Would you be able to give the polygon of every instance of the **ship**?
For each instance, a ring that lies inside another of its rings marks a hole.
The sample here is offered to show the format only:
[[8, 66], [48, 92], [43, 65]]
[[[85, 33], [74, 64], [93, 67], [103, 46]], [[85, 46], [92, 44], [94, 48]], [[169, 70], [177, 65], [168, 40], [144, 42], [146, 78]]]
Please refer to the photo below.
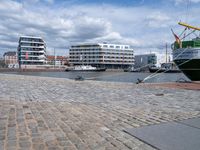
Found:
[[162, 62], [161, 67], [151, 66], [149, 66], [149, 72], [152, 73], [179, 73], [182, 71], [180, 70], [179, 70], [175, 64], [173, 63], [175, 62], [169, 62], [167, 63], [163, 63]]
[[[173, 52], [172, 51], [173, 59], [173, 60], [178, 67], [184, 74], [187, 77], [192, 81], [200, 81], [200, 36], [199, 38], [200, 34], [199, 35], [194, 32], [199, 31], [200, 31], [200, 28], [196, 27], [190, 25], [185, 23], [179, 22], [178, 24], [185, 27], [185, 28], [181, 35], [179, 36], [178, 36], [172, 31], [173, 34], [175, 38], [175, 42], [172, 44], [172, 48]], [[196, 35], [192, 39], [186, 40], [186, 36], [187, 37], [192, 35]], [[188, 31], [189, 33], [185, 32]]]
[[100, 68], [94, 67], [90, 65], [78, 65], [76, 66], [72, 67], [74, 68], [68, 68], [64, 70], [67, 71], [96, 71], [94, 72], [106, 71], [106, 68]]
[[126, 68], [125, 67], [124, 72], [140, 72], [140, 69], [137, 69], [132, 66], [130, 67]]

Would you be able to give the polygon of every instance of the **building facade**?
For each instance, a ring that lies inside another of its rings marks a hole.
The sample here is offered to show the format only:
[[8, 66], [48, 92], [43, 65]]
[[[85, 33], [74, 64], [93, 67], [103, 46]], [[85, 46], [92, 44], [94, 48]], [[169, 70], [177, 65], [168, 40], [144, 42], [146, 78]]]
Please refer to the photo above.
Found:
[[52, 65], [59, 66], [68, 65], [69, 61], [68, 63], [68, 57], [62, 56], [58, 56], [48, 55], [47, 58], [47, 64]]
[[44, 41], [41, 37], [25, 36], [21, 36], [19, 40], [18, 51], [18, 56], [19, 66], [22, 67], [26, 67], [32, 65], [42, 65], [46, 63], [46, 45]]
[[151, 54], [135, 55], [135, 63], [134, 67], [135, 69], [139, 69], [141, 71], [145, 71], [149, 70], [149, 66], [155, 65], [157, 62], [157, 57], [156, 55], [152, 53], [153, 54]]
[[7, 51], [9, 52], [5, 52], [3, 56], [4, 57], [4, 61], [6, 65], [14, 64], [18, 64], [17, 56], [17, 52], [13, 51]]
[[94, 44], [80, 44], [71, 46], [69, 52], [69, 60], [70, 64], [77, 65], [91, 65], [97, 67], [104, 67], [110, 69], [128, 68], [128, 67], [133, 65], [134, 63], [134, 52], [132, 48], [128, 45], [108, 44], [96, 43]]

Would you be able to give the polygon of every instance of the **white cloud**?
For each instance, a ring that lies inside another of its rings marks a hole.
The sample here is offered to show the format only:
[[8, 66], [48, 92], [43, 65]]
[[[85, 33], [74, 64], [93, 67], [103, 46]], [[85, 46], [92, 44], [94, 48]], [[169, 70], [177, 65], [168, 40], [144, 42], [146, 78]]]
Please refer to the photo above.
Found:
[[147, 20], [149, 27], [158, 28], [163, 27], [167, 27], [169, 26], [171, 22], [170, 21], [171, 18], [166, 14], [162, 13], [158, 11], [159, 12], [154, 12], [147, 16]]
[[51, 4], [55, 3], [54, 2], [54, 0], [43, 0]]
[[191, 3], [199, 3], [200, 1], [200, 0], [174, 0], [175, 2], [175, 4], [186, 3], [189, 5]]
[[[151, 8], [146, 6], [130, 7], [113, 6], [104, 4], [102, 5], [68, 5], [60, 6], [55, 8], [45, 4], [48, 3], [52, 4], [57, 2], [56, 1], [50, 0], [32, 0], [32, 2], [28, 1], [21, 3], [10, 0], [1, 0], [0, 7], [0, 49], [11, 49], [16, 50], [17, 46], [17, 42], [20, 35], [35, 35], [44, 37], [47, 44], [48, 49], [51, 50], [55, 48], [58, 53], [62, 54], [67, 53], [67, 47], [72, 44], [83, 42], [106, 42], [128, 44], [132, 45], [136, 51], [140, 51], [142, 52], [151, 50], [162, 51], [162, 47], [166, 42], [170, 43], [174, 40], [171, 34], [170, 28], [174, 28], [178, 32], [176, 27], [179, 20], [183, 13], [183, 11], [175, 8]], [[193, 14], [191, 22], [197, 24], [199, 19], [198, 20], [199, 9], [192, 9], [191, 13]], [[30, 3], [39, 3], [39, 5], [30, 5]]]
[[54, 0], [30, 0], [26, 1], [28, 0], [23, 0], [23, 2], [28, 4], [29, 3], [34, 3], [32, 4], [36, 3], [45, 2], [51, 4], [55, 3], [54, 2]]
[[10, 12], [11, 13], [16, 12], [22, 9], [22, 4], [19, 3], [14, 1], [8, 0], [1, 0], [0, 5], [0, 12], [3, 12], [1, 11], [6, 12]]

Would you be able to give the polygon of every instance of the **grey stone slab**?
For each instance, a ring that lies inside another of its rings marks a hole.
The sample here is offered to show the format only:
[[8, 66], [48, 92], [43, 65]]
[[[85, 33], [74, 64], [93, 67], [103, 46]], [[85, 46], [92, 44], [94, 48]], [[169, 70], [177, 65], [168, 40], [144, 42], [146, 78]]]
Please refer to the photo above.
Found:
[[182, 124], [175, 122], [172, 122], [168, 123], [149, 126], [138, 128], [126, 129], [125, 132], [129, 133], [129, 134], [154, 147], [161, 150], [199, 150], [200, 148], [200, 129], [194, 128], [193, 127]]
[[182, 120], [184, 121], [179, 121], [179, 123], [185, 124], [185, 125], [193, 127], [198, 128], [200, 129], [200, 118], [191, 118], [193, 119]]

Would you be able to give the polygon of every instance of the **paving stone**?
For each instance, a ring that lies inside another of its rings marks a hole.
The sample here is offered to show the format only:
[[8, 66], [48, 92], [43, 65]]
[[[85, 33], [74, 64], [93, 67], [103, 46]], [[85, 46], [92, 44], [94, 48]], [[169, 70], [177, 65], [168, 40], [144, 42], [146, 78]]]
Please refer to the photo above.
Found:
[[5, 140], [6, 137], [5, 134], [0, 134], [0, 141]]
[[123, 144], [127, 147], [131, 149], [135, 147], [137, 147], [137, 145], [136, 145], [131, 141], [125, 141]]
[[6, 150], [16, 150], [16, 147], [7, 147]]
[[32, 143], [42, 143], [43, 141], [44, 140], [40, 137], [32, 137]]
[[31, 142], [29, 141], [23, 141], [21, 142], [20, 140], [19, 145], [21, 148], [27, 148], [31, 147]]
[[71, 147], [63, 147], [63, 150], [77, 150], [75, 146]]
[[15, 140], [8, 140], [7, 143], [7, 147], [16, 147], [17, 145], [17, 141]]
[[[68, 149], [111, 149], [153, 149], [146, 144], [131, 136], [122, 131], [126, 128], [136, 128], [173, 121], [179, 121], [190, 118], [200, 117], [200, 103], [199, 99], [200, 95], [199, 91], [176, 89], [154, 87], [142, 85], [135, 85], [131, 83], [98, 82], [94, 81], [77, 82], [66, 79], [62, 79], [42, 77], [8, 75], [0, 74], [0, 144], [5, 141], [6, 145], [10, 141], [16, 141], [18, 145], [21, 149], [26, 149], [25, 146], [37, 149], [53, 148]], [[163, 96], [155, 96], [161, 94]], [[15, 144], [13, 142], [10, 147]], [[3, 147], [0, 145], [0, 149]]]
[[31, 148], [29, 147], [23, 147], [21, 148], [17, 149], [19, 150], [31, 150]]
[[61, 148], [56, 146], [51, 146], [53, 147], [48, 147], [48, 150], [61, 150]]
[[0, 141], [0, 150], [4, 150], [4, 141]]
[[57, 145], [57, 141], [53, 140], [50, 140], [45, 142], [47, 146], [52, 147]]
[[1, 124], [0, 122], [0, 131], [3, 130], [5, 130], [6, 129], [5, 124]]
[[36, 150], [44, 150], [45, 149], [45, 145], [43, 144], [39, 144], [38, 142], [37, 144], [33, 144], [33, 149]]

